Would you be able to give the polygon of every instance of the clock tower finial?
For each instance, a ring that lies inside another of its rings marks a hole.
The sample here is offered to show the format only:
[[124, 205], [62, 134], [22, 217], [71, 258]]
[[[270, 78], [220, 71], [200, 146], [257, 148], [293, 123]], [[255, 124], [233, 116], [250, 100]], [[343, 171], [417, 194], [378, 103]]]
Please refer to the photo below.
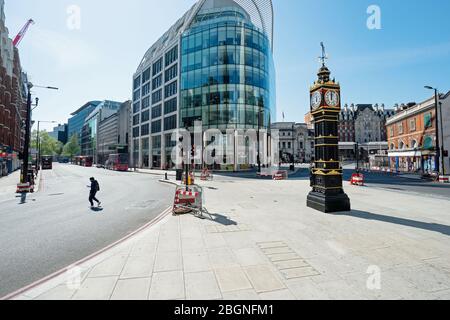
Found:
[[322, 63], [322, 67], [319, 70], [318, 75], [319, 83], [326, 83], [330, 81], [330, 76], [331, 72], [329, 70], [326, 66], [325, 62], [328, 58], [329, 60], [327, 53], [326, 55], [325, 47], [323, 42], [321, 42], [322, 54], [321, 58], [320, 56], [319, 58]]
[[321, 60], [323, 68], [324, 66], [325, 68], [325, 62], [328, 58], [328, 56], [326, 54], [325, 47], [323, 42], [321, 42], [322, 54], [322, 56], [318, 58]]

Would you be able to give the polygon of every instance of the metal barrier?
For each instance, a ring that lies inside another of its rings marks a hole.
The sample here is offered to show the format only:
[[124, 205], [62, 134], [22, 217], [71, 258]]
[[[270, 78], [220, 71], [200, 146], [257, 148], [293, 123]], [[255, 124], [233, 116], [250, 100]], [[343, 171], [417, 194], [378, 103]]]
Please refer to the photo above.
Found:
[[201, 177], [201, 181], [211, 181], [213, 180], [213, 176], [211, 172], [207, 169], [204, 169], [202, 172]]
[[364, 186], [364, 175], [360, 173], [356, 173], [352, 175], [350, 183], [353, 185], [362, 186]]
[[286, 171], [278, 171], [273, 174], [273, 180], [287, 180], [288, 178], [288, 172]]
[[185, 186], [177, 186], [175, 193], [174, 203], [173, 208], [173, 215], [193, 213], [195, 217], [204, 218], [204, 214], [210, 215], [206, 208], [204, 206], [204, 192], [202, 187], [197, 185], [192, 185], [187, 187]]

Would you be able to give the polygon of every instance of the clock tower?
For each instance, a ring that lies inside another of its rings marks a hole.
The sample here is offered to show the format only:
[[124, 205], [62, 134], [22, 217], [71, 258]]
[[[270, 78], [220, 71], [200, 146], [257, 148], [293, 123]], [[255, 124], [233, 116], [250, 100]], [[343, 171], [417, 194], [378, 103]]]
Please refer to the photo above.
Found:
[[311, 103], [311, 113], [315, 129], [315, 154], [314, 165], [311, 172], [311, 186], [313, 189], [308, 196], [307, 203], [308, 207], [327, 213], [350, 211], [351, 209], [350, 200], [343, 190], [343, 171], [339, 159], [339, 139], [338, 128], [339, 114], [341, 110], [340, 85], [334, 79], [330, 80], [330, 72], [325, 63], [326, 57], [324, 44], [321, 42], [322, 50], [322, 65], [318, 73], [318, 79], [310, 89]]

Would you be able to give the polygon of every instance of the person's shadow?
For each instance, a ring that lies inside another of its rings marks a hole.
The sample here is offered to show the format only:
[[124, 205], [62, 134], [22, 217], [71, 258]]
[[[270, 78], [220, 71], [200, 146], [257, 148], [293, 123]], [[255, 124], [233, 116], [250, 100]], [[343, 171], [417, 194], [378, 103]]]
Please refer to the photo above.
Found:
[[96, 208], [91, 208], [91, 211], [96, 212], [101, 212], [105, 209], [101, 207], [94, 207]]

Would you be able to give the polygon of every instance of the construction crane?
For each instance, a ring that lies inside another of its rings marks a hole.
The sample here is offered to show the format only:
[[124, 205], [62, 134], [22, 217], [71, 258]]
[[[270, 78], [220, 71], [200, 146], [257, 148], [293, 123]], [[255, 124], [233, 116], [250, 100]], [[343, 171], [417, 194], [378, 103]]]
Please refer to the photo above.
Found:
[[21, 29], [19, 33], [15, 38], [13, 41], [14, 48], [15, 47], [17, 47], [22, 40], [25, 35], [27, 31], [30, 26], [30, 25], [34, 24], [34, 21], [31, 19], [29, 19], [22, 29]]

